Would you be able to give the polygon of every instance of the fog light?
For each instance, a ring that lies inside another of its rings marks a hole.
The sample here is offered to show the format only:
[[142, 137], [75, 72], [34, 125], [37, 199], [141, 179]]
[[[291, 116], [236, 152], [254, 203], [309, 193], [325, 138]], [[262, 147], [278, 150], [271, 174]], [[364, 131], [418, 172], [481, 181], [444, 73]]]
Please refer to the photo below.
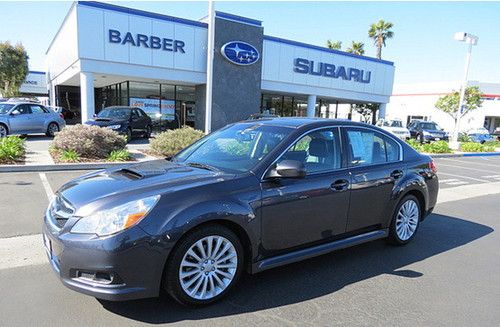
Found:
[[114, 274], [107, 273], [103, 272], [94, 272], [82, 271], [78, 271], [77, 274], [77, 278], [85, 281], [89, 281], [94, 283], [107, 284], [111, 284], [115, 281]]

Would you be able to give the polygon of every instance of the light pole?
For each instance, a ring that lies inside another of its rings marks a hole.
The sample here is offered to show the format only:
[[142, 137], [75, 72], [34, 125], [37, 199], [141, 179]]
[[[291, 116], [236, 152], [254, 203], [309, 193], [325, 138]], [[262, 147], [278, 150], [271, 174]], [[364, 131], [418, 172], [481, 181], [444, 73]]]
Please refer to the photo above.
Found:
[[457, 150], [459, 147], [458, 137], [460, 125], [460, 120], [464, 110], [465, 92], [467, 87], [468, 79], [468, 74], [471, 55], [472, 47], [473, 45], [477, 45], [478, 37], [469, 33], [462, 32], [458, 32], [454, 34], [454, 39], [458, 41], [465, 42], [468, 44], [468, 49], [466, 57], [464, 76], [462, 83], [460, 94], [459, 107], [457, 111], [455, 126], [450, 144], [451, 148]]

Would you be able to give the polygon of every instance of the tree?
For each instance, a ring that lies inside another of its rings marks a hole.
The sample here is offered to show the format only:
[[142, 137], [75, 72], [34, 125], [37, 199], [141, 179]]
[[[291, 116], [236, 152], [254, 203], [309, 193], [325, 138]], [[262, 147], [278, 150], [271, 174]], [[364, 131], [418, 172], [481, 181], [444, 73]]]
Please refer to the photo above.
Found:
[[364, 48], [364, 44], [365, 43], [361, 42], [352, 41], [351, 46], [346, 49], [346, 52], [362, 56], [365, 52]]
[[327, 39], [327, 46], [329, 49], [340, 50], [341, 50], [342, 42], [340, 41], [333, 41], [329, 39], [328, 41]]
[[374, 44], [377, 48], [377, 58], [381, 60], [382, 47], [386, 47], [386, 40], [391, 38], [395, 35], [391, 29], [393, 27], [393, 23], [387, 22], [381, 19], [377, 22], [372, 24], [371, 25], [368, 32], [369, 37], [374, 40]]
[[352, 108], [362, 115], [364, 123], [368, 123], [369, 122], [371, 117], [371, 122], [374, 126], [376, 122], [376, 113], [378, 110], [380, 105], [377, 103], [363, 103], [359, 104], [352, 104], [351, 107]]
[[8, 42], [0, 42], [0, 92], [3, 97], [12, 97], [18, 95], [20, 87], [25, 80], [29, 70], [28, 65], [28, 55], [23, 45], [19, 43], [15, 46], [13, 46]]
[[436, 108], [450, 115], [454, 119], [455, 125], [459, 116], [460, 118], [464, 116], [468, 113], [482, 106], [483, 102], [482, 97], [483, 94], [477, 86], [473, 86], [471, 87], [467, 87], [465, 93], [463, 112], [459, 114], [460, 91], [455, 91], [439, 98], [435, 104]]

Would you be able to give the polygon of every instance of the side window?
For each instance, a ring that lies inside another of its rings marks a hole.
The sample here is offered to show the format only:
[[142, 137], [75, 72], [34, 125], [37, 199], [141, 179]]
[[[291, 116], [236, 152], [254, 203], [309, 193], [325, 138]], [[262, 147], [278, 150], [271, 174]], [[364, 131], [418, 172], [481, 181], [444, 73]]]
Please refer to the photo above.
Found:
[[30, 106], [25, 104], [21, 105], [20, 105], [15, 108], [17, 110], [21, 113], [19, 114], [31, 114]]
[[294, 160], [303, 162], [308, 174], [317, 172], [333, 170], [341, 168], [341, 160], [340, 139], [338, 129], [324, 130], [312, 132], [299, 139], [279, 160]]
[[384, 137], [385, 142], [386, 146], [387, 160], [389, 162], [394, 162], [399, 160], [400, 153], [400, 149], [399, 144], [395, 141], [387, 137]]
[[41, 114], [46, 113], [43, 108], [37, 105], [31, 105], [30, 108], [32, 113], [35, 114]]
[[377, 132], [366, 130], [349, 129], [347, 132], [348, 146], [350, 154], [349, 163], [350, 166], [358, 166], [382, 163], [386, 162], [386, 147], [384, 139], [385, 137]]

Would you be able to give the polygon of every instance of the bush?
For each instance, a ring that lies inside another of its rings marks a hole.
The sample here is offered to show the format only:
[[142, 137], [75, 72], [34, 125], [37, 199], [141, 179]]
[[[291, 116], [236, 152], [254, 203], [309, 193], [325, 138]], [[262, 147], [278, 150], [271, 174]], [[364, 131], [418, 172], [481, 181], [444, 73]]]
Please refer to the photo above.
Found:
[[80, 160], [80, 156], [79, 155], [75, 150], [71, 149], [72, 150], [65, 150], [60, 153], [59, 160], [63, 162], [77, 162]]
[[500, 141], [496, 141], [496, 140], [494, 141], [488, 141], [483, 144], [485, 146], [496, 148], [496, 147], [500, 147]]
[[494, 147], [490, 145], [477, 143], [473, 142], [465, 142], [460, 144], [460, 150], [464, 152], [494, 152], [495, 148]]
[[52, 142], [49, 150], [54, 158], [59, 158], [64, 151], [69, 151], [71, 150], [77, 153], [80, 158], [87, 159], [105, 159], [109, 156], [111, 152], [124, 149], [126, 145], [126, 138], [114, 131], [109, 129], [96, 126], [80, 125], [70, 126], [57, 133]]
[[184, 127], [179, 129], [170, 130], [161, 133], [154, 138], [150, 143], [151, 149], [154, 154], [163, 156], [170, 157], [174, 155], [186, 147], [190, 145], [204, 136], [204, 134], [202, 131], [196, 130], [190, 127]]
[[435, 141], [437, 142], [432, 142], [428, 144], [423, 144], [423, 152], [430, 153], [450, 153], [452, 152], [447, 142], [445, 141]]
[[13, 163], [21, 160], [25, 153], [25, 140], [17, 136], [7, 136], [0, 139], [0, 163]]
[[114, 150], [116, 151], [112, 151], [107, 158], [107, 161], [130, 161], [132, 158], [130, 154], [127, 150]]
[[418, 141], [414, 139], [410, 139], [406, 141], [408, 145], [409, 145], [417, 151], [419, 152], [423, 152], [423, 148], [422, 144]]
[[459, 133], [458, 138], [458, 142], [472, 142], [472, 138], [466, 134], [464, 133]]

